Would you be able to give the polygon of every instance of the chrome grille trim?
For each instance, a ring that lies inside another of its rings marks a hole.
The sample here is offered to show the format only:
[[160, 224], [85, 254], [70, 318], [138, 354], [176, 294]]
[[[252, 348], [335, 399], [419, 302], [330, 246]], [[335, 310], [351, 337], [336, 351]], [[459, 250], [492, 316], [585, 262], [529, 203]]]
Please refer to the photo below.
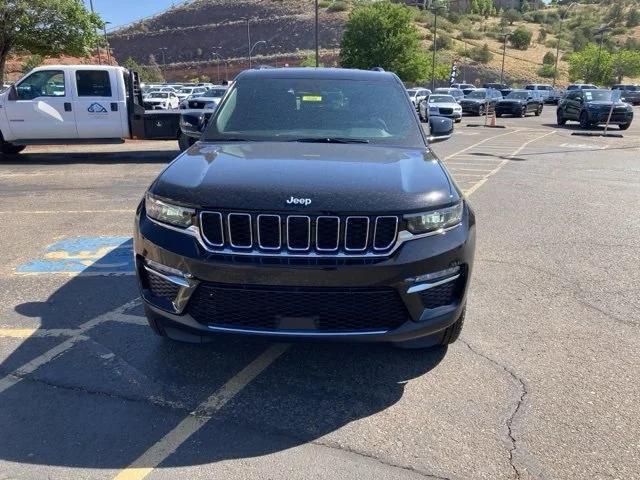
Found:
[[[281, 232], [282, 227], [281, 216], [276, 214], [259, 214], [257, 217], [257, 234], [258, 246], [263, 249], [268, 250], [280, 250], [282, 247], [282, 230]], [[261, 241], [260, 234], [260, 220], [265, 217], [274, 217], [278, 219], [278, 246], [276, 247], [263, 246]]]
[[[372, 246], [374, 250], [379, 251], [383, 251], [389, 249], [395, 242], [397, 237], [398, 231], [398, 216], [377, 216], [374, 225], [373, 242]], [[378, 221], [381, 219], [385, 219], [387, 218], [391, 218], [395, 220], [395, 228], [393, 238], [390, 243], [383, 247], [376, 247], [375, 244], [377, 236]]]
[[[323, 252], [328, 252], [337, 251], [340, 245], [340, 229], [341, 221], [340, 217], [336, 216], [317, 216], [316, 219], [316, 236], [315, 240], [316, 246], [316, 250]], [[319, 242], [318, 241], [318, 230], [319, 232], [318, 224], [321, 219], [337, 219], [336, 243], [335, 248], [327, 249], [318, 247]]]
[[[229, 242], [232, 247], [237, 248], [242, 248], [246, 249], [248, 248], [252, 248], [253, 244], [253, 233], [252, 218], [251, 214], [247, 213], [231, 213], [227, 215], [227, 227], [229, 235]], [[234, 244], [231, 231], [231, 218], [236, 216], [241, 217], [249, 217], [249, 231], [250, 245], [240, 245]]]
[[[287, 218], [287, 235], [286, 233], [287, 241], [287, 248], [292, 251], [308, 251], [311, 246], [311, 219], [309, 216], [301, 215], [288, 215]], [[290, 244], [289, 233], [290, 229], [289, 225], [291, 218], [301, 218], [306, 219], [307, 223], [307, 244], [306, 248], [299, 248], [291, 247]]]
[[[347, 251], [361, 252], [366, 250], [369, 242], [369, 235], [370, 221], [369, 217], [365, 216], [348, 216], [345, 221], [344, 244], [344, 249]], [[364, 248], [358, 248], [354, 249], [352, 248], [348, 248], [347, 244], [349, 224], [350, 220], [354, 220], [355, 219], [366, 219], [366, 235], [364, 244]]]
[[212, 246], [219, 247], [223, 247], [225, 242], [224, 227], [223, 215], [219, 212], [211, 212], [207, 211], [207, 212], [200, 212], [198, 216], [198, 220], [201, 227], [203, 223], [202, 217], [204, 213], [208, 215], [217, 215], [220, 220], [220, 229], [221, 243], [216, 243], [212, 242], [207, 238], [202, 229], [201, 228], [201, 232], [202, 236], [206, 242]]

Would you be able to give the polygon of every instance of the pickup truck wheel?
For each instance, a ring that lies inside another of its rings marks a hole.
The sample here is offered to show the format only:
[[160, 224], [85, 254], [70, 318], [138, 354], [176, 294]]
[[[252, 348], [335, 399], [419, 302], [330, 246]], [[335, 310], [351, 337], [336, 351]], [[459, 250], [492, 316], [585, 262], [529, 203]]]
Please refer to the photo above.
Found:
[[9, 155], [14, 155], [19, 153], [27, 147], [23, 145], [16, 145], [6, 142], [2, 142], [0, 145], [0, 151], [2, 154]]
[[519, 116], [521, 118], [526, 116], [527, 112], [527, 107], [525, 106], [523, 106], [520, 111]]
[[630, 127], [631, 123], [626, 123], [624, 124], [620, 124], [619, 127], [620, 130], [626, 130]]
[[535, 116], [540, 116], [543, 110], [543, 106], [541, 105], [536, 109], [535, 114]]

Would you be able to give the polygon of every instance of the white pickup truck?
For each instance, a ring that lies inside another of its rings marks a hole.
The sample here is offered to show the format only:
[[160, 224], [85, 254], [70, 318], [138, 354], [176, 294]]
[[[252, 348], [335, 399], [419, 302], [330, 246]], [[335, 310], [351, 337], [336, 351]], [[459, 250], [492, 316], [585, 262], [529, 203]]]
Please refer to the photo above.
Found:
[[185, 111], [145, 111], [137, 73], [121, 67], [92, 65], [48, 65], [34, 69], [0, 95], [0, 155], [16, 155], [28, 145], [88, 143], [120, 143], [127, 139], [155, 139], [159, 140], [178, 139], [180, 135], [180, 115]]

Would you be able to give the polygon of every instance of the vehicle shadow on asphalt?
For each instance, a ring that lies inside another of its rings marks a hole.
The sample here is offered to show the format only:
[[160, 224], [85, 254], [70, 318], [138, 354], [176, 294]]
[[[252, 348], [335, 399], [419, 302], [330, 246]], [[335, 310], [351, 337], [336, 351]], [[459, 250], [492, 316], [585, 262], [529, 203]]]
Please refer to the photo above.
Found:
[[[212, 343], [198, 345], [177, 343], [155, 336], [144, 323], [140, 304], [124, 312], [123, 321], [106, 321], [84, 332], [85, 337], [32, 373], [0, 393], [0, 460], [23, 464], [77, 468], [118, 469], [126, 467], [178, 425], [192, 411], [273, 344], [267, 339], [234, 336], [217, 336]], [[205, 427], [166, 460], [160, 467], [198, 465], [225, 460], [260, 456], [311, 443], [353, 422], [382, 412], [397, 403], [403, 396], [406, 382], [429, 373], [446, 356], [446, 348], [427, 350], [400, 350], [386, 345], [306, 342], [292, 344], [289, 349], [227, 404]], [[44, 301], [25, 302], [14, 308], [20, 314], [41, 319], [40, 330], [77, 328], [85, 322], [135, 300], [139, 296], [134, 276], [79, 275], [62, 285]], [[15, 341], [13, 350], [0, 365], [2, 378], [69, 338], [35, 336]], [[106, 265], [108, 257], [99, 260]]]
[[106, 165], [113, 164], [130, 163], [147, 164], [168, 163], [176, 157], [180, 152], [177, 150], [156, 150], [142, 151], [138, 150], [130, 151], [104, 152], [92, 152], [88, 154], [84, 152], [37, 152], [31, 153], [27, 151], [18, 155], [5, 155], [0, 160], [0, 165], [46, 165], [95, 164], [102, 164]]

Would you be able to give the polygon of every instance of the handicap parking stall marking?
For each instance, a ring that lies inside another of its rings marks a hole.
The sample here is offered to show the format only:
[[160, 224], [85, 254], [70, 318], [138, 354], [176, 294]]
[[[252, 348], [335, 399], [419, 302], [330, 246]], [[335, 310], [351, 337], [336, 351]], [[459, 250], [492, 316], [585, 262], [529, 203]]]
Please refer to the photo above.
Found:
[[39, 258], [34, 259], [20, 265], [16, 269], [16, 273], [24, 275], [59, 274], [78, 275], [131, 275], [135, 273], [133, 258], [131, 237], [117, 236], [79, 236], [60, 240], [46, 247]]

